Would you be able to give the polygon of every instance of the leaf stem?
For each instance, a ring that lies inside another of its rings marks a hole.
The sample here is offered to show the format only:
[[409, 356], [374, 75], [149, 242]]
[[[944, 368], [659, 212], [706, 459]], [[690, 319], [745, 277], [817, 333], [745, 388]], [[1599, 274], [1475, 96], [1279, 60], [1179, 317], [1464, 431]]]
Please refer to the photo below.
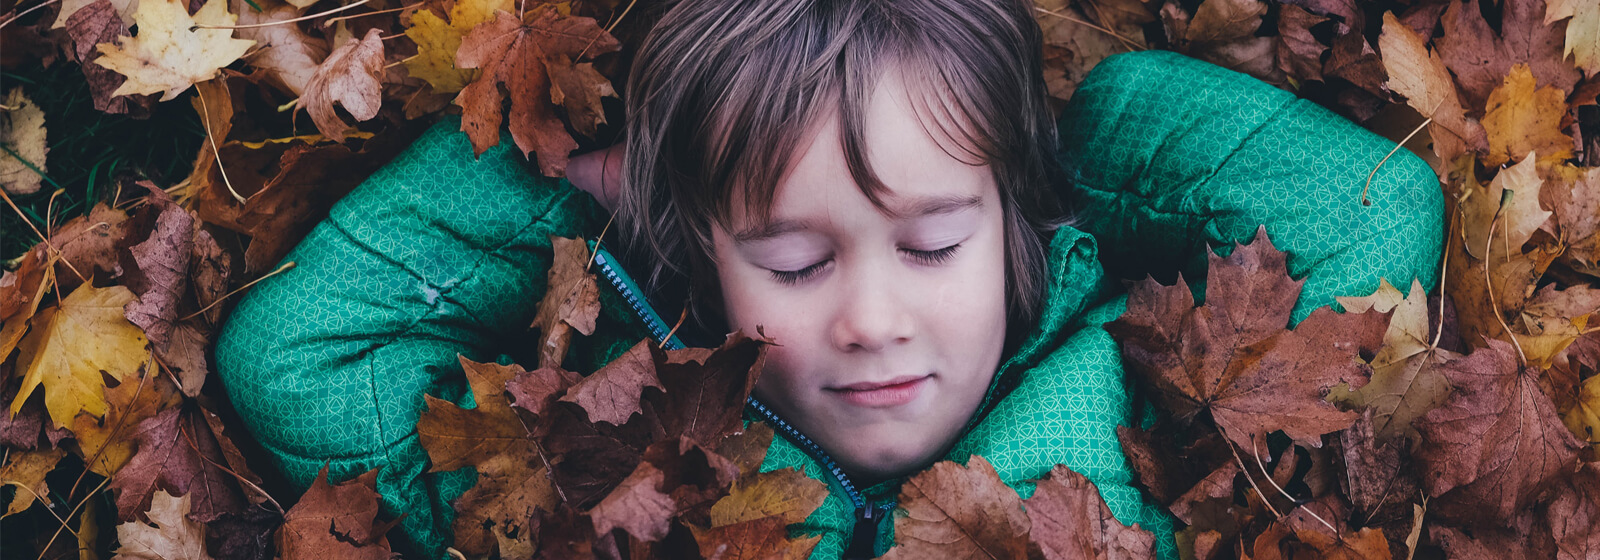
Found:
[[265, 27], [293, 23], [347, 10], [366, 4], [369, 0], [358, 0], [357, 2], [341, 7], [313, 14], [303, 16], [286, 20], [266, 22], [254, 24], [223, 26], [198, 24], [190, 28], [191, 30], [196, 29], [244, 29]]

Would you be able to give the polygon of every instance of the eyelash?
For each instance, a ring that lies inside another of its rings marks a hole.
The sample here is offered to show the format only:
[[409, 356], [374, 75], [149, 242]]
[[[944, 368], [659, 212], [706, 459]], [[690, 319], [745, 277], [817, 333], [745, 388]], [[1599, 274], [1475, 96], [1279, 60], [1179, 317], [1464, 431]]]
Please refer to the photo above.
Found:
[[[952, 258], [962, 244], [958, 243], [947, 247], [930, 251], [903, 249], [912, 259], [923, 265], [934, 265], [941, 264]], [[805, 281], [819, 273], [830, 260], [824, 260], [798, 270], [790, 271], [775, 270], [771, 271], [775, 280], [784, 285], [794, 285]]]

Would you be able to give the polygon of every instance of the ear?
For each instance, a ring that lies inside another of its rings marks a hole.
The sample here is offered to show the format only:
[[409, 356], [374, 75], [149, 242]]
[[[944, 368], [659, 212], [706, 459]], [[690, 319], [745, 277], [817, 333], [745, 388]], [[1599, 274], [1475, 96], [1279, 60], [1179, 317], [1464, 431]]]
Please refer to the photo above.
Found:
[[569, 161], [566, 171], [568, 180], [576, 187], [590, 194], [607, 210], [614, 210], [619, 196], [621, 173], [625, 144], [618, 144], [608, 148], [587, 153], [573, 158]]

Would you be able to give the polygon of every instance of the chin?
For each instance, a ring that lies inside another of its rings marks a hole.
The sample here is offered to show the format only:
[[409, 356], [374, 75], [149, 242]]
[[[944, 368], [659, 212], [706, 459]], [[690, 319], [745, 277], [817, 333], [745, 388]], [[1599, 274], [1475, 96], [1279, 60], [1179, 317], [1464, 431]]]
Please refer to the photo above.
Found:
[[851, 457], [837, 457], [847, 470], [874, 479], [886, 479], [911, 474], [927, 467], [939, 458], [935, 450], [926, 449], [925, 442], [907, 442], [904, 437], [897, 438], [862, 438], [870, 441], [862, 441], [857, 453], [851, 453]]

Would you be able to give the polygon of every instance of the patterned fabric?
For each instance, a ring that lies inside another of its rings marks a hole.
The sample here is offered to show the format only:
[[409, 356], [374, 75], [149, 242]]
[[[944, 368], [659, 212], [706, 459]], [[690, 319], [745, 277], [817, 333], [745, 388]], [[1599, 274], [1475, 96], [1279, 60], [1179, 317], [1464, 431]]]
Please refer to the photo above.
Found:
[[[1118, 277], [1202, 278], [1205, 246], [1248, 240], [1263, 223], [1279, 248], [1290, 251], [1290, 272], [1307, 277], [1295, 319], [1341, 295], [1371, 293], [1381, 276], [1399, 285], [1415, 277], [1432, 286], [1441, 245], [1442, 198], [1431, 170], [1406, 151], [1399, 152], [1378, 171], [1364, 207], [1359, 196], [1368, 172], [1394, 145], [1317, 106], [1240, 74], [1162, 51], [1108, 57], [1083, 82], [1060, 122], [1065, 159], [1081, 172], [1071, 191], [1083, 221], [1057, 233], [1050, 250], [1051, 283], [1040, 324], [997, 375], [982, 417], [946, 456], [953, 461], [982, 454], [1023, 497], [1054, 464], [1064, 464], [1092, 480], [1118, 519], [1155, 531], [1161, 558], [1176, 559], [1170, 515], [1141, 498], [1114, 432], [1132, 418], [1118, 348], [1100, 326], [1122, 314]], [[429, 474], [415, 431], [424, 393], [467, 402], [456, 354], [482, 361], [522, 346], [508, 334], [523, 332], [543, 291], [551, 235], [596, 234], [602, 221], [593, 201], [563, 181], [547, 180], [525, 170], [508, 137], [475, 161], [456, 117], [448, 117], [344, 200], [287, 258], [299, 266], [258, 284], [237, 307], [219, 340], [216, 360], [235, 407], [290, 480], [305, 487], [325, 461], [335, 481], [378, 467], [385, 514], [405, 513], [403, 548], [414, 554], [441, 559], [454, 513], [448, 502], [474, 483], [472, 470]], [[647, 334], [611, 290], [602, 290], [602, 317], [595, 336], [575, 341], [569, 367], [589, 372]], [[821, 534], [812, 559], [839, 558], [853, 529], [853, 506], [838, 488], [793, 534]], [[823, 469], [800, 449], [778, 437], [761, 469], [795, 467], [823, 480]], [[893, 480], [865, 490], [869, 498], [894, 497], [898, 488]], [[880, 554], [892, 543], [892, 522], [884, 522], [877, 540]]]

